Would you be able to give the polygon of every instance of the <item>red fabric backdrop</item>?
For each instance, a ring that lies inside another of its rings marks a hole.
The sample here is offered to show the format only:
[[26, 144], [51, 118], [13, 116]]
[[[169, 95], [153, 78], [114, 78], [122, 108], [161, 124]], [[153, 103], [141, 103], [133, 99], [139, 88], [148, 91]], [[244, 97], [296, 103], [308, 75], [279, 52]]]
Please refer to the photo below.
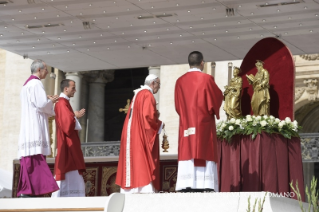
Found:
[[245, 57], [240, 68], [242, 71], [240, 75], [243, 79], [243, 88], [241, 104], [242, 104], [242, 111], [243, 115], [252, 114], [251, 105], [251, 99], [253, 92], [252, 86], [248, 82], [246, 75], [252, 74], [254, 75], [258, 72], [255, 66], [256, 60], [260, 60], [264, 62], [264, 67], [270, 75], [270, 114], [282, 120], [289, 116], [293, 121], [294, 115], [294, 86], [295, 70], [293, 58], [288, 48], [279, 40], [275, 38], [265, 38], [256, 43], [250, 50]]

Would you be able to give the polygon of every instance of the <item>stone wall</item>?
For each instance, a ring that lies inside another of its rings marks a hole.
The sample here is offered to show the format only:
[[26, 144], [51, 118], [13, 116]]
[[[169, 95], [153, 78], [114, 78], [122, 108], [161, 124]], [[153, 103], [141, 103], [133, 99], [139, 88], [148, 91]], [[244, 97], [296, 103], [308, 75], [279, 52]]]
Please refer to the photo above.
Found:
[[30, 66], [33, 60], [29, 59], [23, 59], [23, 57], [7, 51], [0, 49], [0, 77], [1, 81], [0, 86], [0, 168], [12, 172], [13, 170], [12, 161], [17, 157], [17, 153], [20, 125], [21, 106], [20, 103], [20, 94], [21, 88], [26, 80], [30, 75]]

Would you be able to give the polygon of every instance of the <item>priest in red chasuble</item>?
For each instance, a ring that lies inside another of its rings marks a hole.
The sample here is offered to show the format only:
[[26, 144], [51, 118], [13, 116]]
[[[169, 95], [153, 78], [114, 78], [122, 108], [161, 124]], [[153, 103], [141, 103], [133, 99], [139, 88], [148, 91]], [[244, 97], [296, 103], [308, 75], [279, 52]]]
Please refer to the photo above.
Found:
[[69, 102], [71, 97], [73, 97], [76, 91], [75, 82], [69, 79], [61, 80], [61, 91], [60, 98], [55, 107], [57, 138], [57, 156], [56, 156], [54, 169], [56, 181], [60, 188], [60, 190], [52, 193], [52, 197], [85, 197], [85, 186], [82, 174], [85, 170], [85, 164], [83, 154], [81, 148], [81, 143], [79, 138], [78, 131], [82, 129], [78, 119], [82, 117], [85, 113], [85, 108], [74, 112]]
[[159, 172], [159, 135], [163, 127], [162, 123], [159, 119], [159, 113], [156, 109], [156, 102], [153, 94], [157, 93], [160, 87], [160, 80], [155, 74], [151, 74], [146, 77], [144, 85], [141, 88], [134, 90], [135, 95], [129, 108], [123, 127], [121, 139], [119, 159], [116, 180], [116, 184], [121, 187], [121, 193], [152, 193], [160, 189]]
[[218, 191], [217, 154], [217, 139], [216, 134], [215, 115], [219, 120], [219, 110], [223, 100], [223, 94], [216, 84], [213, 77], [202, 72], [204, 68], [204, 59], [202, 53], [196, 51], [189, 53], [188, 60], [190, 67], [187, 73], [183, 75], [176, 81], [175, 90], [175, 108], [180, 117], [179, 122], [178, 171], [176, 187], [176, 191]]

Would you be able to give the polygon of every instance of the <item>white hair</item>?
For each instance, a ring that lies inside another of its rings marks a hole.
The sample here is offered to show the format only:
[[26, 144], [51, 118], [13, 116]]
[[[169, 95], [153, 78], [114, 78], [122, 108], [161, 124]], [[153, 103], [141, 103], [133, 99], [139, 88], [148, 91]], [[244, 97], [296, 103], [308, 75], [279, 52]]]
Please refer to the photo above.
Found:
[[38, 68], [42, 69], [46, 66], [44, 66], [44, 61], [39, 59], [36, 59], [36, 61], [35, 59], [31, 65], [31, 74], [34, 74], [38, 69]]
[[153, 74], [149, 74], [146, 78], [144, 84], [145, 85], [149, 85], [147, 86], [151, 85], [152, 82], [156, 80], [154, 79], [157, 79], [159, 77]]

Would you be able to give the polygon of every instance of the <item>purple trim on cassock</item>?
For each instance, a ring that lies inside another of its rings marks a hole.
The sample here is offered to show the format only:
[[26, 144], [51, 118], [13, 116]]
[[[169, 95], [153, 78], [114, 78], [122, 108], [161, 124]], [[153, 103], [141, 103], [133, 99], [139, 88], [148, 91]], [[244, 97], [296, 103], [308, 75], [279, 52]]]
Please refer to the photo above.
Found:
[[33, 79], [37, 79], [40, 80], [37, 76], [33, 75], [31, 75], [24, 84], [23, 86], [25, 86], [29, 81]]
[[39, 196], [37, 195], [42, 195], [50, 193], [59, 190], [59, 188], [50, 170], [45, 158], [41, 153], [37, 155], [28, 156], [20, 158], [20, 176], [18, 185], [17, 190], [17, 196], [20, 196], [21, 194]]

